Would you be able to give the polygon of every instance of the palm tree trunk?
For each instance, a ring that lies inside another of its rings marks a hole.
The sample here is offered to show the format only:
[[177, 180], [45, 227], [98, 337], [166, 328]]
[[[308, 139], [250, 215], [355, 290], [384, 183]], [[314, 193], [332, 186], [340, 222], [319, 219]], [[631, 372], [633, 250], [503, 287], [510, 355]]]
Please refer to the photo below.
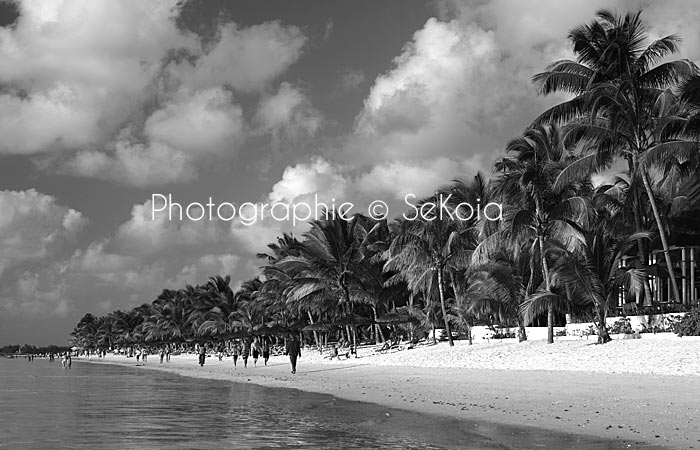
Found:
[[378, 344], [380, 343], [379, 340], [381, 336], [381, 343], [385, 343], [385, 338], [382, 331], [380, 326], [377, 322], [377, 313], [376, 308], [373, 304], [372, 306], [372, 310], [375, 323], [373, 328], [375, 331], [375, 343]]
[[[631, 193], [633, 200], [632, 206], [634, 223], [635, 225], [635, 232], [641, 232], [643, 229], [641, 217], [639, 193], [637, 189], [633, 189]], [[648, 261], [646, 243], [643, 238], [637, 238], [638, 252], [638, 257], [641, 265], [646, 266]], [[649, 280], [645, 277], [644, 284], [645, 305], [649, 304], [650, 305], [653, 298], [651, 293], [651, 289], [649, 284]], [[636, 168], [634, 163], [634, 159], [631, 156], [627, 158], [629, 173], [632, 174], [636, 173]]]
[[[472, 332], [471, 316], [467, 315], [465, 320], [463, 320], [463, 324], [466, 326], [467, 330], [469, 345], [473, 345]], [[449, 271], [450, 279], [450, 283], [456, 300], [457, 294], [457, 289], [453, 273]]]
[[[538, 228], [537, 236], [540, 253], [540, 257], [542, 262], [542, 270], [545, 282], [545, 288], [548, 292], [550, 289], [550, 281], [548, 263], [544, 251], [544, 245], [543, 234], [541, 230], [543, 221], [540, 219], [542, 218], [541, 211], [542, 211], [539, 196], [535, 196], [536, 208], [536, 214], [538, 222], [537, 226]], [[551, 345], [554, 341], [554, 333], [553, 331], [554, 315], [553, 307], [550, 301], [548, 305], [547, 316], [547, 321], [548, 335], [547, 342]]]
[[518, 341], [521, 342], [527, 341], [527, 336], [524, 324], [522, 317], [518, 311], [517, 319], [518, 327]]
[[642, 168], [641, 173], [643, 182], [656, 222], [664, 253], [665, 261], [669, 272], [669, 276], [671, 284], [675, 302], [680, 304], [679, 292], [671, 259], [669, 249], [666, 233], [656, 204], [648, 177], [648, 174]]
[[611, 341], [612, 339], [607, 331], [606, 318], [607, 315], [605, 306], [603, 302], [598, 302], [596, 306], [596, 310], [598, 318], [597, 330], [598, 338], [598, 344], [604, 344]]
[[[348, 313], [350, 312], [350, 297], [348, 287], [344, 283], [340, 283], [343, 291], [345, 299], [345, 303]], [[357, 359], [357, 354], [356, 331], [356, 326], [354, 325], [351, 327], [352, 331], [352, 337], [353, 353]], [[350, 333], [348, 333], [348, 338], [350, 338]], [[348, 328], [348, 332], [351, 330]]]
[[[318, 332], [317, 331], [313, 331], [314, 338], [317, 346], [320, 351], [321, 349], [321, 347], [319, 339]], [[313, 318], [311, 312], [307, 310], [307, 312], [309, 319], [310, 323], [312, 324], [314, 323]]]
[[447, 333], [449, 345], [454, 346], [450, 327], [448, 318], [446, 312], [446, 308], [444, 295], [444, 291], [442, 267], [438, 267], [437, 270], [438, 280], [438, 284], [441, 306], [445, 328]]

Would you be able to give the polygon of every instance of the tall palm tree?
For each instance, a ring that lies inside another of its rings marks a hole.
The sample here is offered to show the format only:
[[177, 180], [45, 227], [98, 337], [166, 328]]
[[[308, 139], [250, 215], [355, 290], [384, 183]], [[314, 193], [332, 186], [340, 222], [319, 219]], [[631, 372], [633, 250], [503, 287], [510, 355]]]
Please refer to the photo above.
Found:
[[580, 315], [585, 315], [589, 309], [593, 308], [599, 344], [603, 344], [611, 340], [607, 330], [606, 321], [609, 305], [615, 301], [621, 288], [633, 295], [639, 295], [643, 290], [643, 283], [648, 274], [646, 270], [623, 265], [623, 259], [636, 244], [637, 239], [648, 239], [649, 233], [634, 234], [618, 240], [612, 237], [607, 229], [607, 225], [603, 219], [591, 229], [581, 231], [586, 237], [585, 252], [572, 252], [562, 247], [552, 246], [549, 250], [552, 260], [552, 288], [550, 292], [540, 292], [528, 298], [522, 307], [523, 314], [529, 318], [543, 310], [542, 304], [548, 302], [557, 303]]
[[80, 320], [74, 329], [71, 333], [73, 337], [72, 341], [76, 345], [88, 349], [92, 349], [96, 347], [97, 330], [99, 325], [99, 318], [90, 313], [86, 313]]
[[103, 349], [106, 348], [111, 349], [116, 338], [117, 333], [116, 330], [115, 317], [111, 314], [107, 314], [107, 315], [99, 317], [97, 321], [96, 338], [98, 347]]
[[197, 304], [190, 318], [194, 328], [199, 335], [221, 336], [228, 334], [231, 330], [230, 318], [235, 308], [235, 297], [230, 285], [230, 274], [225, 277], [218, 275], [214, 277], [210, 277], [208, 282], [198, 288]]
[[[277, 263], [280, 269], [294, 273], [293, 281], [286, 293], [287, 302], [302, 304], [304, 309], [310, 314], [314, 312], [319, 315], [324, 312], [331, 312], [339, 316], [351, 317], [355, 304], [367, 302], [369, 294], [362, 287], [359, 268], [362, 258], [361, 247], [369, 232], [360, 222], [361, 215], [356, 215], [349, 222], [338, 217], [312, 222], [310, 230], [304, 234], [304, 240], [293, 246], [294, 254], [287, 257]], [[353, 345], [356, 351], [356, 327], [351, 326]]]
[[406, 281], [409, 289], [415, 293], [431, 294], [434, 288], [437, 290], [444, 324], [450, 346], [454, 346], [446, 302], [446, 292], [450, 275], [467, 267], [474, 244], [472, 230], [459, 220], [452, 219], [435, 208], [423, 209], [422, 205], [439, 204], [441, 195], [425, 200], [418, 205], [423, 212], [400, 222], [399, 228], [401, 231], [397, 233], [386, 253], [385, 271], [393, 271], [398, 273], [387, 282], [394, 283], [398, 280]]
[[527, 244], [520, 248], [510, 247], [504, 245], [500, 251], [485, 260], [473, 259], [472, 265], [459, 290], [457, 297], [465, 310], [473, 316], [482, 319], [495, 318], [500, 324], [509, 325], [514, 321], [518, 327], [518, 338], [520, 343], [527, 340], [525, 322], [520, 309], [528, 294], [534, 293], [527, 291], [528, 287], [532, 288], [529, 278], [533, 269], [536, 275], [536, 269], [530, 267], [530, 257]]
[[[529, 243], [533, 261], [537, 258], [544, 283], [541, 290], [548, 293], [551, 289], [550, 268], [545, 250], [549, 240], [556, 240], [572, 250], [581, 245], [582, 239], [572, 223], [587, 223], [589, 214], [589, 209], [585, 195], [590, 186], [583, 182], [557, 183], [562, 171], [576, 158], [564, 149], [558, 127], [550, 125], [527, 129], [521, 137], [512, 140], [506, 147], [506, 152], [514, 155], [507, 157], [509, 169], [496, 178], [493, 185], [494, 195], [502, 199], [507, 205], [503, 223], [504, 235], [508, 235], [512, 242]], [[556, 304], [552, 303], [547, 309], [548, 343], [553, 343], [554, 339], [553, 327]], [[533, 282], [537, 279], [532, 275], [529, 280]], [[528, 289], [528, 293], [532, 293], [534, 289]], [[553, 297], [542, 297], [548, 299]]]
[[193, 310], [193, 306], [196, 292], [193, 286], [188, 285], [185, 289], [180, 290], [173, 296], [168, 296], [167, 299], [157, 299], [158, 303], [154, 301], [150, 316], [144, 322], [142, 326], [145, 340], [161, 340], [166, 339], [176, 341], [182, 341], [194, 335], [193, 331], [190, 316]]
[[[652, 166], [661, 164], [670, 157], [681, 161], [697, 153], [697, 141], [683, 136], [673, 124], [678, 121], [676, 101], [669, 89], [697, 74], [697, 68], [690, 60], [679, 60], [656, 64], [677, 51], [679, 39], [676, 35], [665, 36], [645, 47], [647, 36], [640, 12], [627, 14], [623, 17], [602, 9], [592, 23], [575, 28], [569, 35], [578, 61], [558, 61], [550, 65], [545, 72], [535, 76], [534, 80], [544, 95], [559, 91], [573, 94], [575, 98], [552, 108], [540, 116], [534, 123], [552, 122], [574, 122], [569, 137], [571, 145], [582, 145], [587, 156], [570, 169], [567, 178], [589, 176], [593, 171], [608, 165], [614, 156], [626, 159], [633, 180], [640, 182], [651, 206], [663, 248], [667, 266], [673, 268], [667, 238], [652, 190], [649, 172]], [[635, 188], [633, 192], [636, 231], [642, 231], [639, 198]], [[680, 302], [675, 275], [670, 277], [675, 300]], [[640, 260], [647, 260], [643, 248], [640, 244]]]
[[263, 283], [258, 276], [244, 282], [234, 295], [234, 300], [236, 307], [233, 311], [234, 316], [243, 326], [247, 332], [252, 333], [255, 326], [263, 322], [264, 319], [259, 313], [257, 305], [260, 292], [263, 287]]

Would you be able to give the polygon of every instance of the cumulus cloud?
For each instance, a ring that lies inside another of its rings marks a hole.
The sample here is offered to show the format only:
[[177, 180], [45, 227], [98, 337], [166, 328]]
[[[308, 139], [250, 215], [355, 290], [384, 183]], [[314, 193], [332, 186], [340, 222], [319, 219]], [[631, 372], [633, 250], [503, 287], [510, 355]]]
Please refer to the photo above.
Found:
[[233, 103], [233, 96], [231, 92], [219, 87], [196, 92], [192, 92], [185, 90], [179, 92], [160, 109], [153, 113], [145, 123], [145, 134], [150, 138], [151, 142], [156, 141], [192, 154], [203, 153], [221, 153], [235, 148], [242, 137], [244, 132], [243, 113], [241, 108]]
[[321, 158], [316, 158], [308, 163], [302, 163], [286, 168], [281, 179], [273, 187], [269, 197], [272, 202], [293, 202], [312, 198], [314, 194], [320, 194], [322, 199], [341, 198], [346, 194], [347, 182], [339, 167]]
[[259, 91], [285, 71], [299, 58], [307, 38], [298, 27], [282, 25], [279, 21], [272, 21], [242, 29], [235, 24], [226, 24], [219, 29], [219, 38], [215, 45], [193, 65], [185, 62], [172, 67], [173, 73], [180, 77], [185, 85], [195, 88], [207, 88], [225, 85], [242, 92]]
[[[247, 248], [232, 231], [232, 224], [216, 220], [192, 221], [183, 216], [183, 220], [176, 220], [179, 213], [176, 207], [173, 211], [173, 220], [169, 219], [167, 212], [153, 215], [151, 199], [143, 203], [134, 205], [129, 219], [120, 225], [113, 235], [90, 243], [85, 249], [77, 249], [70, 259], [67, 271], [87, 291], [103, 290], [102, 301], [109, 301], [110, 308], [128, 308], [140, 303], [152, 301], [163, 288], [179, 289], [188, 284], [198, 284], [206, 282], [208, 277], [220, 274], [242, 278], [251, 277], [255, 269], [247, 262], [251, 256], [262, 248]], [[163, 205], [157, 202], [157, 208]], [[182, 203], [184, 208], [189, 204]]]
[[77, 235], [87, 224], [87, 219], [79, 211], [60, 205], [55, 198], [31, 189], [26, 191], [0, 191], [0, 249], [0, 309], [16, 313], [65, 314], [69, 305], [65, 292], [66, 286], [62, 275], [65, 270], [65, 263], [61, 262], [75, 244]]
[[482, 169], [481, 158], [477, 157], [460, 161], [444, 157], [440, 157], [430, 162], [395, 161], [374, 166], [370, 171], [359, 176], [354, 182], [356, 189], [365, 194], [368, 198], [372, 196], [403, 201], [407, 194], [412, 194], [418, 199], [434, 194], [436, 189], [447, 184], [452, 180], [468, 175], [474, 175]]
[[498, 45], [493, 32], [482, 29], [475, 24], [464, 24], [456, 20], [448, 22], [430, 19], [396, 59], [394, 68], [375, 80], [342, 156], [346, 159], [368, 163], [379, 163], [399, 158], [413, 160], [470, 155], [492, 151], [501, 146], [509, 134], [527, 124], [525, 109], [531, 114], [533, 102], [533, 90], [529, 85], [529, 77], [507, 60]]
[[[58, 171], [62, 173], [74, 174], [112, 180], [140, 187], [145, 187], [159, 185], [165, 183], [180, 183], [190, 181], [196, 178], [198, 171], [191, 156], [181, 151], [174, 149], [163, 143], [153, 142], [146, 144], [131, 141], [126, 132], [113, 145], [113, 150], [107, 153], [94, 150], [83, 150], [76, 153], [71, 159], [59, 163]], [[40, 162], [38, 166], [46, 168], [55, 164], [54, 159], [48, 158]]]
[[175, 2], [83, 2], [67, 0], [45, 4], [37, 2], [19, 2], [20, 16], [15, 27], [0, 29], [0, 57], [4, 62], [0, 68], [0, 82], [14, 90], [0, 98], [0, 110], [15, 109], [12, 119], [3, 113], [0, 128], [4, 138], [0, 146], [1, 153], [35, 153], [96, 143], [106, 138], [131, 112], [142, 100], [145, 91], [160, 68], [166, 49], [193, 46], [195, 42], [190, 36], [177, 30], [172, 18], [178, 11]]
[[322, 116], [313, 106], [301, 90], [286, 82], [281, 84], [277, 92], [261, 99], [254, 121], [258, 125], [257, 133], [271, 135], [274, 143], [279, 144], [283, 141], [292, 140], [301, 136], [313, 136], [320, 129], [322, 122]]
[[75, 242], [76, 234], [86, 225], [87, 220], [80, 212], [58, 204], [55, 198], [32, 189], [25, 191], [0, 191], [0, 246], [2, 250], [0, 254], [0, 277], [8, 269], [27, 263], [33, 263], [40, 264], [42, 260], [49, 258], [66, 246]]
[[233, 94], [265, 96], [261, 103], [259, 130], [277, 137], [297, 133], [313, 134], [319, 128], [320, 116], [300, 92], [286, 84], [281, 85], [276, 95], [266, 96], [276, 81], [301, 55], [307, 39], [300, 28], [275, 21], [244, 27], [231, 23], [221, 23], [213, 40], [206, 40], [176, 25], [183, 3], [169, 0], [145, 3], [138, 1], [111, 2], [63, 0], [46, 5], [29, 1], [19, 3], [20, 15], [14, 27], [0, 28], [0, 83], [5, 88], [0, 95], [0, 153], [33, 155], [38, 169], [75, 175], [103, 178], [138, 186], [190, 181], [197, 177], [200, 166], [211, 158], [233, 159], [249, 136], [243, 106]]

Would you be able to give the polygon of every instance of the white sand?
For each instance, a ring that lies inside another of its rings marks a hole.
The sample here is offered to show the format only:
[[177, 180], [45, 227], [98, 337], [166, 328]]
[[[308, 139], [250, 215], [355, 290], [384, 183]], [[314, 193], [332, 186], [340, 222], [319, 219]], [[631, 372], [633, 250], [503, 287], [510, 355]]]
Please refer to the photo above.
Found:
[[[595, 345], [592, 339], [559, 340], [550, 346], [544, 342], [482, 341], [470, 347], [466, 341], [457, 341], [454, 349], [445, 344], [377, 355], [372, 348], [360, 349], [358, 358], [331, 362], [314, 351], [305, 351], [299, 362], [297, 375], [290, 374], [288, 360], [282, 356], [271, 358], [270, 365], [253, 368], [251, 359], [247, 370], [240, 366], [235, 370], [230, 357], [220, 363], [216, 357], [208, 357], [205, 367], [198, 367], [195, 355], [174, 356], [169, 364], [159, 364], [157, 355], [150, 355], [146, 368], [173, 372], [183, 375], [253, 383], [273, 387], [285, 387], [330, 394], [351, 400], [367, 401], [394, 407], [470, 420], [480, 420], [511, 425], [522, 425], [623, 440], [633, 449], [643, 442], [675, 448], [700, 448], [700, 338], [672, 338], [667, 335], [644, 335], [640, 340], [616, 340], [603, 346]], [[135, 359], [109, 355], [104, 361], [134, 366]]]

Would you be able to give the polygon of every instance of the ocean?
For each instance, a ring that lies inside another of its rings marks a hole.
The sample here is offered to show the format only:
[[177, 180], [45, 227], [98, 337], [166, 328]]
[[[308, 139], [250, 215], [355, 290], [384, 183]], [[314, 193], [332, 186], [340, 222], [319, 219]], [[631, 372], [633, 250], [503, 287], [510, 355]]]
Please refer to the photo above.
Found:
[[218, 380], [196, 379], [162, 372], [112, 365], [74, 361], [71, 369], [63, 369], [60, 362], [37, 358], [32, 363], [22, 358], [12, 359], [0, 358], [0, 449], [16, 450], [73, 449], [312, 449], [430, 449], [456, 448], [468, 450], [534, 448], [577, 449], [616, 449], [631, 448], [627, 444], [541, 430], [472, 423], [387, 408], [380, 405], [346, 401], [327, 395], [309, 393], [291, 389], [275, 389]]

